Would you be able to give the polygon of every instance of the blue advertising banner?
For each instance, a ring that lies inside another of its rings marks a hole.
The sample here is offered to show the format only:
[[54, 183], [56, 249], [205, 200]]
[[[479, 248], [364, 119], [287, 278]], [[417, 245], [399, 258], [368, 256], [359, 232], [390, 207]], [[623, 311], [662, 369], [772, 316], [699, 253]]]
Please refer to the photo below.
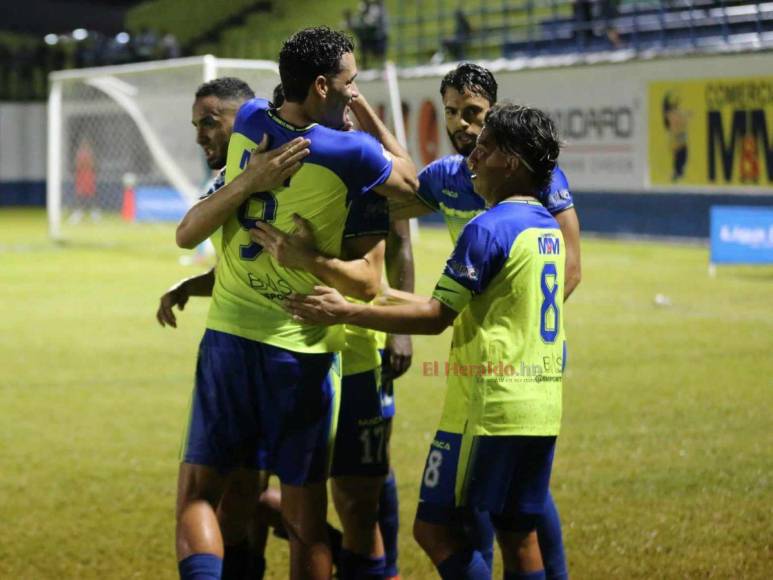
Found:
[[711, 256], [710, 263], [715, 264], [773, 264], [773, 207], [716, 206], [711, 208]]
[[136, 188], [136, 221], [179, 221], [186, 213], [188, 206], [183, 198], [176, 190], [161, 186], [141, 186]]

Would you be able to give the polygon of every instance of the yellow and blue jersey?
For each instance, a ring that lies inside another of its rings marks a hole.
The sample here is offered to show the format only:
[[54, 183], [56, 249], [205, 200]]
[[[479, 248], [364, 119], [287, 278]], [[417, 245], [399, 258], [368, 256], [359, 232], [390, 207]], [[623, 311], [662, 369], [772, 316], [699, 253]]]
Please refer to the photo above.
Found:
[[250, 238], [248, 230], [262, 220], [285, 232], [294, 230], [293, 214], [297, 213], [311, 222], [318, 248], [325, 255], [340, 256], [343, 230], [350, 204], [353, 200], [386, 181], [391, 171], [392, 158], [373, 137], [363, 132], [341, 132], [316, 124], [298, 128], [282, 120], [265, 99], [253, 99], [241, 107], [236, 118], [227, 156], [226, 183], [232, 181], [246, 166], [252, 151], [266, 134], [269, 138], [269, 150], [300, 136], [310, 139], [310, 154], [305, 158], [301, 169], [286, 183], [271, 191], [256, 192], [223, 224], [216, 278], [207, 324], [208, 328], [298, 352], [331, 352], [341, 350], [344, 345], [344, 332], [341, 326], [328, 327], [298, 323], [281, 307], [289, 292], [308, 293], [321, 281], [307, 272], [283, 267]]
[[536, 201], [505, 201], [476, 217], [463, 229], [432, 296], [459, 313], [453, 325], [453, 337], [449, 360], [445, 369], [448, 389], [439, 430], [470, 435], [557, 435], [560, 427], [562, 378], [565, 354], [563, 323], [564, 252], [562, 235], [557, 223], [543, 205]]
[[[383, 347], [383, 334], [373, 330], [351, 325], [345, 325], [345, 346], [342, 352], [342, 376], [348, 376], [361, 373], [379, 368], [381, 364], [379, 349]], [[344, 240], [365, 236], [377, 236], [386, 238], [389, 231], [389, 220], [388, 205], [385, 198], [373, 192], [369, 192], [354, 201], [351, 206], [344, 231]]]
[[[474, 192], [470, 171], [466, 163], [466, 158], [458, 154], [443, 157], [432, 162], [419, 173], [419, 184], [418, 197], [434, 211], [441, 212], [446, 222], [452, 241], [455, 242], [464, 226], [473, 218], [485, 209], [485, 200]], [[558, 165], [553, 171], [550, 186], [539, 196], [539, 200], [553, 216], [574, 206], [566, 177]]]

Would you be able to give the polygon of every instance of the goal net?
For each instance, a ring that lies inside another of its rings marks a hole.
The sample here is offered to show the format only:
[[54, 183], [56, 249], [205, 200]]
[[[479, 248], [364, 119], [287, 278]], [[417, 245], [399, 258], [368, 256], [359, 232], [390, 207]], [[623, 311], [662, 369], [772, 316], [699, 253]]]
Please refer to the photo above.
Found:
[[197, 199], [212, 175], [196, 142], [191, 122], [191, 109], [196, 88], [205, 81], [224, 76], [236, 76], [246, 81], [258, 95], [269, 98], [280, 77], [274, 62], [226, 59], [204, 56], [136, 64], [56, 72], [52, 73], [48, 112], [48, 145], [47, 198], [50, 234], [55, 239], [74, 240], [92, 224], [131, 222], [175, 221]]

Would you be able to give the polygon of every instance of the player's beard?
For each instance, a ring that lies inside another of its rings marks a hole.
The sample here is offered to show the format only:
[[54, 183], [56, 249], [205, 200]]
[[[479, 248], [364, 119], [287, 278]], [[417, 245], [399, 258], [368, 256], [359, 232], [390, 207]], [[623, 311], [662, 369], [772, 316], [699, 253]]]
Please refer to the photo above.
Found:
[[475, 148], [476, 143], [476, 139], [474, 139], [469, 143], [463, 145], [459, 145], [454, 135], [461, 134], [469, 135], [462, 131], [457, 131], [456, 133], [452, 133], [447, 129], [447, 133], [450, 140], [454, 149], [460, 154], [465, 157], [469, 157], [469, 156]]

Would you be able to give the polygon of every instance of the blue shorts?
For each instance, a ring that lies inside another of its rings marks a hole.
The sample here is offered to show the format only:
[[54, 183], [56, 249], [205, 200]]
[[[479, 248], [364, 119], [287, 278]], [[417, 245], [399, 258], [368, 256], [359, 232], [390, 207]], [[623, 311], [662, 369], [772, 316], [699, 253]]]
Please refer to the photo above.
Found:
[[229, 334], [207, 329], [201, 341], [187, 432], [181, 453], [182, 462], [211, 466], [224, 473], [238, 467], [272, 471], [286, 484], [294, 485], [325, 480], [327, 473], [331, 427], [336, 410], [340, 364], [335, 353], [311, 354], [294, 352]]
[[380, 385], [380, 368], [372, 370], [343, 377], [341, 384], [341, 400], [331, 472], [331, 477], [344, 476], [382, 476], [387, 474], [389, 470], [388, 441], [390, 422], [382, 417], [382, 411]]
[[384, 349], [379, 350], [382, 362], [381, 371], [381, 383], [380, 387], [381, 393], [382, 416], [386, 419], [390, 419], [395, 416], [394, 386], [394, 381], [391, 377], [392, 373], [389, 361], [384, 356]]
[[466, 513], [470, 510], [490, 512], [498, 528], [519, 529], [518, 522], [532, 522], [533, 517], [543, 513], [548, 491], [556, 437], [518, 436], [477, 436], [466, 439], [460, 434], [438, 431], [430, 448], [422, 480], [417, 519], [440, 525], [463, 524]]

